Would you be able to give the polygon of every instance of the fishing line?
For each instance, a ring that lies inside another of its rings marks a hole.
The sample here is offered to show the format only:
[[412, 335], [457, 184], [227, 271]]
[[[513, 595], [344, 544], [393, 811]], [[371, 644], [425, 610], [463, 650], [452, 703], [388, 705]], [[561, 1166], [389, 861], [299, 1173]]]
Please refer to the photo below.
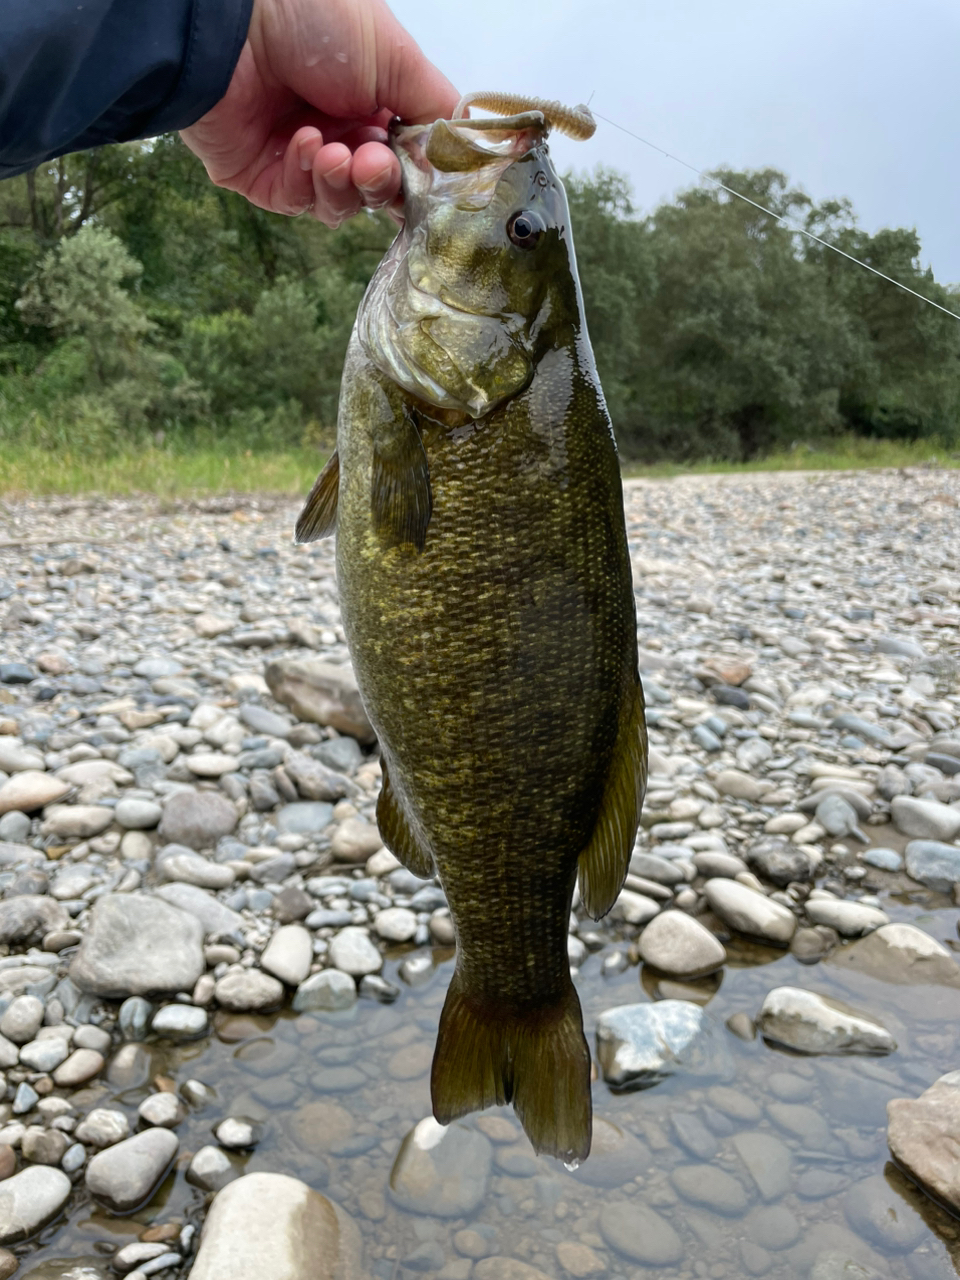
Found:
[[801, 235], [852, 262], [914, 297], [959, 321], [960, 315], [912, 289], [896, 279], [857, 258], [806, 229], [792, 225], [783, 215], [779, 215], [682, 159], [593, 109], [593, 113], [596, 117], [665, 157], [681, 165], [702, 179], [783, 224], [788, 231]]

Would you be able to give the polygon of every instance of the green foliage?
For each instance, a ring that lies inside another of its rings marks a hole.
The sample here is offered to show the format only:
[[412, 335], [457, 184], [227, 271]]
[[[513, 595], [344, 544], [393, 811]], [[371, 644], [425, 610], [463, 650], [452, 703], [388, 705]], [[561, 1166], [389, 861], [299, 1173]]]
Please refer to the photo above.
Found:
[[[312, 220], [277, 218], [210, 184], [201, 166], [174, 136], [65, 157], [0, 184], [0, 444], [87, 458], [129, 458], [133, 449], [211, 456], [329, 448], [333, 439], [343, 357], [362, 290], [396, 230], [386, 216], [361, 216], [333, 234]], [[799, 457], [796, 442], [848, 441], [852, 434], [895, 445], [935, 438], [948, 450], [960, 440], [960, 324], [792, 231], [780, 221], [711, 187], [696, 187], [644, 217], [636, 211], [624, 177], [605, 170], [567, 180], [589, 332], [623, 454], [640, 461], [751, 460], [774, 454]], [[903, 228], [863, 233], [847, 201], [813, 202], [776, 170], [716, 173], [721, 182], [959, 313], [960, 295], [942, 287], [920, 265], [917, 234]]]

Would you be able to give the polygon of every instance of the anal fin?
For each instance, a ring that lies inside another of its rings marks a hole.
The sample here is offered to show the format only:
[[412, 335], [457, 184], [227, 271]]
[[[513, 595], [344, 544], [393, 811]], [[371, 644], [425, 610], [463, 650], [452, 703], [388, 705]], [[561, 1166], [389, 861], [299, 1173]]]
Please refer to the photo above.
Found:
[[406, 415], [402, 415], [387, 428], [381, 427], [375, 432], [371, 484], [371, 502], [374, 525], [379, 536], [387, 547], [413, 543], [419, 553], [423, 551], [432, 510], [432, 500], [428, 463], [419, 431], [414, 421]]
[[434, 1116], [442, 1124], [479, 1109], [512, 1101], [517, 1115], [535, 1150], [568, 1162], [585, 1159], [590, 1150], [592, 1131], [592, 1107], [590, 1083], [590, 1054], [584, 1037], [580, 1004], [572, 984], [558, 1003], [519, 1016], [495, 1004], [472, 999], [459, 972], [454, 973], [441, 1015], [431, 1077], [431, 1088]]
[[579, 856], [578, 866], [581, 897], [586, 911], [593, 919], [599, 919], [611, 909], [624, 883], [639, 822], [647, 774], [647, 742], [642, 687], [638, 681], [635, 699], [623, 714], [597, 822], [590, 840]]
[[307, 498], [295, 527], [295, 542], [305, 543], [321, 539], [333, 533], [336, 527], [340, 470], [338, 452], [335, 451], [318, 476]]
[[437, 873], [431, 854], [422, 850], [399, 804], [390, 784], [386, 763], [381, 758], [382, 784], [377, 803], [376, 813], [379, 830], [386, 846], [410, 872], [424, 879], [430, 879]]

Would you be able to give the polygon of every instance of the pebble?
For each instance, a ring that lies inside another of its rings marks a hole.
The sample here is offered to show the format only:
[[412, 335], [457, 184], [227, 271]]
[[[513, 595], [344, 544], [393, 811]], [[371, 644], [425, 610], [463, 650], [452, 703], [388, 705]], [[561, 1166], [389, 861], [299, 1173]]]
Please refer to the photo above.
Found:
[[801, 1053], [814, 1054], [867, 1054], [890, 1053], [896, 1048], [896, 1042], [883, 1025], [871, 1017], [851, 1010], [838, 1002], [800, 988], [780, 987], [769, 992], [763, 1002], [757, 1021], [758, 1027], [765, 1038]]
[[0, 785], [0, 815], [12, 811], [18, 811], [28, 814], [62, 799], [70, 791], [70, 783], [37, 770], [28, 770], [14, 774]]
[[239, 1176], [225, 1151], [215, 1145], [205, 1145], [194, 1154], [187, 1169], [186, 1180], [206, 1191], [217, 1191]]
[[788, 945], [797, 927], [797, 919], [791, 910], [754, 889], [730, 879], [716, 878], [708, 881], [704, 888], [704, 893], [710, 907], [723, 922], [736, 931], [780, 946]]
[[665, 973], [677, 976], [697, 976], [712, 972], [724, 964], [727, 958], [725, 948], [703, 925], [681, 911], [672, 910], [661, 913], [646, 926], [639, 940], [638, 951], [644, 962]]
[[761, 1198], [768, 1202], [776, 1201], [789, 1192], [792, 1180], [792, 1158], [789, 1150], [784, 1143], [772, 1135], [758, 1131], [751, 1131], [734, 1135], [731, 1142]]
[[289, 803], [280, 808], [276, 816], [276, 825], [280, 833], [312, 835], [325, 830], [333, 820], [333, 806], [325, 802], [302, 801]]
[[88, 929], [70, 968], [71, 979], [81, 990], [116, 998], [160, 992], [172, 993], [191, 989], [205, 968], [202, 950], [203, 930], [194, 917], [152, 896], [141, 894], [106, 894], [96, 900]]
[[308, 930], [299, 924], [286, 924], [276, 930], [260, 958], [260, 965], [265, 971], [289, 985], [296, 986], [307, 978], [313, 958], [313, 940]]
[[904, 863], [903, 857], [894, 850], [884, 847], [874, 847], [865, 851], [862, 855], [863, 861], [869, 865], [886, 871], [897, 872], [903, 869]]
[[873, 1175], [857, 1183], [848, 1190], [843, 1201], [844, 1212], [852, 1228], [868, 1242], [888, 1252], [897, 1254], [909, 1252], [916, 1248], [927, 1235], [927, 1229], [922, 1217], [881, 1175]]
[[379, 912], [374, 922], [374, 929], [378, 936], [385, 940], [400, 943], [410, 941], [415, 935], [418, 925], [416, 914], [407, 908], [399, 907], [390, 907]]
[[232, 868], [212, 861], [182, 846], [168, 844], [157, 855], [156, 864], [157, 870], [164, 879], [184, 883], [205, 889], [218, 890], [230, 887], [235, 882], [236, 874]]
[[167, 1128], [174, 1128], [183, 1118], [183, 1108], [176, 1094], [167, 1092], [159, 1092], [150, 1095], [142, 1101], [138, 1109], [138, 1115], [143, 1124]]
[[238, 816], [236, 806], [225, 796], [217, 792], [203, 791], [182, 791], [171, 795], [164, 806], [158, 832], [164, 841], [198, 850], [215, 846], [219, 839], [230, 834], [236, 827]]
[[330, 944], [329, 957], [333, 966], [347, 974], [358, 977], [379, 972], [383, 964], [383, 957], [372, 942], [364, 929], [357, 927], [347, 927], [339, 932]]
[[338, 666], [316, 659], [280, 659], [268, 664], [265, 675], [271, 692], [277, 700], [290, 708], [298, 719], [333, 727], [339, 732], [355, 738], [362, 743], [373, 743], [374, 733], [362, 705], [352, 669], [348, 665]]
[[117, 804], [114, 811], [116, 822], [126, 830], [148, 830], [157, 826], [162, 816], [162, 809], [160, 805], [152, 801], [134, 798], [123, 798]]
[[807, 901], [805, 905], [806, 914], [813, 923], [832, 928], [843, 937], [860, 937], [890, 922], [889, 916], [880, 909], [854, 902], [822, 898]]
[[94, 1108], [77, 1126], [73, 1134], [77, 1140], [91, 1146], [102, 1148], [113, 1145], [129, 1136], [129, 1122], [124, 1112], [111, 1108]]
[[293, 998], [292, 1005], [295, 1012], [325, 1011], [334, 1011], [350, 1008], [357, 1000], [356, 982], [352, 976], [337, 969], [325, 969], [313, 975], [300, 984]]
[[105, 1064], [104, 1056], [95, 1050], [79, 1048], [74, 1051], [52, 1072], [54, 1083], [60, 1087], [75, 1087], [93, 1078], [101, 1072]]
[[215, 1130], [215, 1137], [221, 1145], [230, 1149], [241, 1149], [252, 1148], [259, 1140], [263, 1127], [253, 1121], [242, 1118], [229, 1117], [218, 1125]]
[[745, 1212], [749, 1203], [749, 1198], [742, 1184], [730, 1174], [713, 1164], [682, 1165], [674, 1169], [670, 1176], [671, 1183], [680, 1194], [691, 1203], [708, 1208], [714, 1212], [727, 1216], [738, 1216]]
[[917, 839], [907, 844], [905, 852], [905, 862], [907, 873], [913, 879], [937, 891], [949, 893], [960, 880], [960, 845], [947, 844], [937, 840]]
[[58, 1215], [70, 1196], [72, 1185], [67, 1175], [60, 1170], [47, 1166], [38, 1165], [28, 1167], [0, 1183], [0, 1242], [7, 1244], [15, 1243], [32, 1235]]
[[168, 1004], [159, 1009], [152, 1018], [151, 1028], [155, 1034], [176, 1040], [195, 1039], [207, 1031], [208, 1019], [205, 1011], [192, 1005], [178, 1004]]
[[894, 798], [891, 803], [891, 812], [894, 826], [903, 834], [916, 839], [949, 843], [960, 834], [960, 810], [933, 800], [928, 800], [902, 795]]
[[109, 1208], [118, 1213], [130, 1213], [146, 1200], [164, 1176], [179, 1147], [178, 1138], [168, 1129], [155, 1127], [147, 1129], [105, 1149], [92, 1157], [86, 1166], [85, 1179], [86, 1187], [92, 1194], [105, 1202]]
[[33, 995], [22, 995], [13, 999], [0, 1018], [0, 1033], [8, 1040], [18, 1045], [24, 1045], [34, 1039], [42, 1023], [44, 1015], [44, 1002]]
[[228, 973], [216, 982], [215, 998], [222, 1007], [234, 1012], [257, 1012], [275, 1009], [282, 1003], [284, 993], [282, 983], [275, 978], [257, 970], [250, 969]]
[[600, 1233], [609, 1246], [632, 1260], [651, 1267], [673, 1266], [680, 1262], [684, 1253], [683, 1245], [676, 1231], [657, 1211], [641, 1201], [605, 1203], [600, 1211], [599, 1222]]

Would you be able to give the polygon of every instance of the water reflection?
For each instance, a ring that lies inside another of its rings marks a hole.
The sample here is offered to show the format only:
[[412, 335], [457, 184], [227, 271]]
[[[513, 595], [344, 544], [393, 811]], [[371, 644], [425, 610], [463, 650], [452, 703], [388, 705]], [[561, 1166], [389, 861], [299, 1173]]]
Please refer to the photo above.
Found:
[[[594, 1082], [596, 1122], [592, 1157], [575, 1171], [534, 1155], [510, 1111], [488, 1112], [442, 1130], [429, 1117], [429, 1068], [438, 1018], [452, 967], [451, 951], [404, 951], [389, 958], [384, 975], [403, 992], [392, 1006], [365, 1002], [338, 1014], [216, 1015], [209, 1041], [129, 1047], [104, 1084], [85, 1089], [82, 1106], [117, 1104], [132, 1113], [162, 1075], [174, 1081], [186, 1108], [177, 1165], [149, 1206], [128, 1218], [112, 1217], [79, 1191], [66, 1222], [47, 1228], [25, 1274], [34, 1280], [103, 1280], [105, 1255], [151, 1228], [156, 1239], [200, 1220], [209, 1195], [188, 1182], [185, 1168], [225, 1117], [244, 1117], [263, 1127], [256, 1147], [228, 1153], [235, 1172], [260, 1170], [293, 1174], [340, 1203], [360, 1226], [371, 1280], [393, 1280], [420, 1275], [448, 1280], [561, 1280], [570, 1275], [632, 1280], [653, 1275], [691, 1280], [768, 1276], [775, 1280], [837, 1280], [870, 1275], [897, 1280], [943, 1280], [958, 1273], [950, 1258], [960, 1258], [960, 1224], [920, 1193], [889, 1162], [885, 1139], [886, 1101], [914, 1095], [957, 1064], [960, 992], [946, 987], [893, 985], [839, 962], [805, 966], [781, 951], [732, 940], [723, 974], [681, 982], [644, 967], [612, 972], [589, 953], [577, 978], [589, 1038], [598, 1014], [616, 1005], [677, 998], [708, 1007], [732, 1063], [730, 1078], [710, 1079], [679, 1073], [646, 1090], [616, 1094]], [[804, 1057], [723, 1030], [731, 1014], [754, 1016], [767, 992], [777, 985], [804, 986], [880, 1017], [898, 1039], [899, 1051], [885, 1059]], [[945, 936], [954, 914], [933, 909], [926, 924], [937, 937]], [[399, 975], [404, 964], [417, 978], [412, 986]]]

